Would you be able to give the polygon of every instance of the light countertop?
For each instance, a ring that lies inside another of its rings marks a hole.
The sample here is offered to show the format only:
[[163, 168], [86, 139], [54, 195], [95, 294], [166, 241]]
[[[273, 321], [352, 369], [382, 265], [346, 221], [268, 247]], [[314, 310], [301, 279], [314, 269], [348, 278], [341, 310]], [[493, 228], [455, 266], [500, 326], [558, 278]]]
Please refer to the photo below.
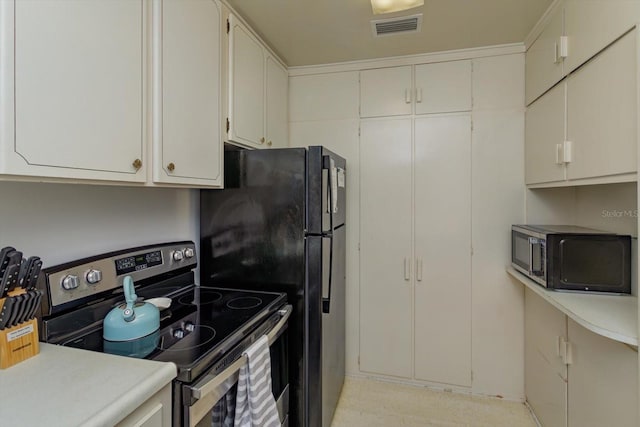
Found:
[[638, 343], [638, 298], [630, 295], [615, 295], [573, 292], [568, 292], [548, 290], [511, 267], [506, 270], [509, 274], [570, 318], [587, 329], [602, 336], [637, 347]]
[[45, 425], [49, 427], [61, 426], [104, 426], [116, 424], [175, 378], [177, 369], [174, 364], [118, 356], [48, 344], [40, 342], [40, 353], [9, 368], [0, 371], [0, 410], [1, 424], [8, 426], [30, 426]]

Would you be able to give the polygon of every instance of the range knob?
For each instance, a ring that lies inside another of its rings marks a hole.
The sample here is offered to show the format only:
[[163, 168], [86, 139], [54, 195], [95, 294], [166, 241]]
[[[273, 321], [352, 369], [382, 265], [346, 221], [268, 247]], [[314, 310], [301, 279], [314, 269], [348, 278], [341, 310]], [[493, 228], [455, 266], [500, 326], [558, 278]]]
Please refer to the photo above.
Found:
[[64, 290], [72, 290], [78, 288], [79, 284], [78, 276], [72, 275], [68, 275], [61, 279], [61, 285]]
[[188, 248], [184, 249], [184, 254], [187, 259], [193, 258], [195, 256], [195, 252], [193, 248]]
[[193, 332], [195, 328], [195, 325], [193, 323], [189, 322], [185, 322], [184, 327], [185, 330], [189, 332]]
[[173, 336], [178, 339], [180, 339], [184, 337], [185, 333], [183, 329], [177, 329], [173, 331]]
[[87, 282], [87, 283], [92, 284], [90, 285], [96, 284], [102, 280], [102, 274], [100, 270], [92, 269], [86, 273], [85, 278]]
[[172, 257], [174, 261], [178, 262], [183, 260], [184, 258], [184, 254], [182, 250], [176, 250], [175, 252], [174, 250]]

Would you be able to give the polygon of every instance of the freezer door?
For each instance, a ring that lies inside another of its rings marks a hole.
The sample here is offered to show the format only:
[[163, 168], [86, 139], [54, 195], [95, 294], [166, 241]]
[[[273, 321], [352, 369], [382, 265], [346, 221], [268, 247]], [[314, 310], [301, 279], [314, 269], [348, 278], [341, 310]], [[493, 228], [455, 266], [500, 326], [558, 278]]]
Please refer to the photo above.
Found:
[[311, 146], [308, 153], [308, 234], [327, 234], [341, 225], [345, 224], [346, 212], [346, 162], [343, 158], [320, 146]]

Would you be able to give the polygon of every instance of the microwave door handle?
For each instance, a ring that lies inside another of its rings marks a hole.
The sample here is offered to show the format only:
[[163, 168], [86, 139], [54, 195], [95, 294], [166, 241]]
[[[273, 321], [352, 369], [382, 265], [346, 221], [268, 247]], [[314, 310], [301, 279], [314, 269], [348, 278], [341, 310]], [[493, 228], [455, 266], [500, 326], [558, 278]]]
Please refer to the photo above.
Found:
[[530, 276], [533, 276], [534, 272], [533, 262], [534, 254], [533, 256], [535, 241], [536, 243], [536, 239], [532, 237], [529, 237], [529, 255], [528, 272]]
[[[540, 276], [544, 273], [543, 264], [542, 243], [540, 239], [531, 237], [529, 239], [530, 248], [529, 249], [529, 275], [532, 277], [536, 276]], [[538, 254], [537, 261], [534, 257], [534, 253]]]

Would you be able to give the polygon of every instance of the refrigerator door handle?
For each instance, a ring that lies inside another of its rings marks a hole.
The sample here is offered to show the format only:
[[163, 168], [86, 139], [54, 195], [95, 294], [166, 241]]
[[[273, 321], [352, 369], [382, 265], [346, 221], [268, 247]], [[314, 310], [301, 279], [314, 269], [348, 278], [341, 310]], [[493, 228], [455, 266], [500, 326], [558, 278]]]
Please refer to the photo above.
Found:
[[334, 204], [338, 200], [334, 200], [334, 197], [336, 197], [337, 189], [334, 189], [334, 185], [337, 185], [336, 181], [336, 174], [333, 172], [336, 170], [334, 161], [328, 156], [323, 156], [323, 168], [328, 170], [328, 177], [327, 181], [328, 187], [328, 201], [330, 229], [328, 237], [330, 241], [329, 264], [328, 273], [329, 271], [327, 296], [322, 295], [322, 313], [330, 313], [331, 292], [332, 282], [333, 259], [334, 245], [333, 235], [334, 219], [334, 214], [336, 210]]

